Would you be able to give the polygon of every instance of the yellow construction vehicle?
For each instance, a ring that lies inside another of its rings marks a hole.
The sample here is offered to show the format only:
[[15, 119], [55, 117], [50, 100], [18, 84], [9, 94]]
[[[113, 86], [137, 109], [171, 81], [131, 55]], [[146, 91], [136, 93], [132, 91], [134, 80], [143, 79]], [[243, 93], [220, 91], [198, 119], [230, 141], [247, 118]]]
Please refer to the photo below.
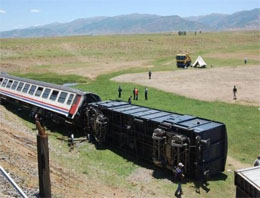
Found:
[[177, 67], [184, 68], [189, 67], [191, 64], [191, 59], [189, 55], [187, 54], [177, 54], [176, 57], [176, 63]]

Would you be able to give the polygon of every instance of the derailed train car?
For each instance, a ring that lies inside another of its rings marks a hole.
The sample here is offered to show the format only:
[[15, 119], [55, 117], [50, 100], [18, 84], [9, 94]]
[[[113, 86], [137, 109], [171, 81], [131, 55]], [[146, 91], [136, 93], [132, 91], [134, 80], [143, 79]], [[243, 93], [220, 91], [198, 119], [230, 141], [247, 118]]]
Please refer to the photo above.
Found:
[[80, 91], [80, 90], [67, 87], [50, 83], [23, 78], [10, 75], [4, 73], [0, 73], [0, 100], [4, 100], [10, 103], [16, 103], [28, 108], [34, 113], [40, 114], [47, 119], [51, 120], [57, 123], [61, 123], [65, 122], [73, 124], [83, 128], [85, 115], [84, 114], [85, 108], [87, 104], [96, 101], [101, 101], [100, 97], [93, 93]]
[[225, 124], [193, 116], [163, 111], [136, 105], [131, 105], [125, 102], [119, 101], [106, 101], [102, 102], [99, 96], [95, 94], [49, 83], [12, 76], [4, 73], [0, 73], [0, 100], [17, 103], [30, 109], [34, 113], [40, 114], [47, 120], [53, 121], [57, 123], [67, 123], [74, 126], [82, 132], [88, 133], [95, 138], [96, 142], [103, 144], [108, 144], [117, 147], [124, 152], [138, 156], [152, 162], [158, 166], [167, 168], [173, 171], [179, 162], [183, 162], [186, 175], [197, 178], [204, 176], [211, 176], [224, 171], [227, 154], [227, 137]]
[[227, 154], [227, 139], [226, 128], [223, 123], [213, 121], [193, 116], [163, 111], [136, 105], [131, 105], [125, 102], [119, 101], [105, 101], [101, 102], [96, 102], [89, 104], [87, 112], [87, 122], [88, 130], [99, 143], [104, 144], [112, 145], [117, 147], [125, 152], [133, 154], [152, 162], [157, 166], [168, 168], [174, 172], [177, 165], [180, 162], [184, 164], [185, 173], [191, 177], [198, 178], [205, 176], [212, 176], [224, 171]]

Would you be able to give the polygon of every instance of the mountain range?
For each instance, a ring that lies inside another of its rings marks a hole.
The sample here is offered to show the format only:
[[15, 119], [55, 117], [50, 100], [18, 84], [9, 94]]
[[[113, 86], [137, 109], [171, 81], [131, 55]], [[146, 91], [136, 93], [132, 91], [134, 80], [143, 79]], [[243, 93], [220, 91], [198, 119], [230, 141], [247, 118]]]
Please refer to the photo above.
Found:
[[232, 14], [212, 14], [200, 16], [181, 17], [176, 15], [168, 16], [163, 16], [147, 14], [133, 14], [110, 17], [98, 17], [78, 19], [67, 23], [54, 23], [35, 27], [31, 27], [23, 29], [15, 29], [13, 30], [0, 32], [0, 38], [27, 37], [39, 37], [60, 36], [83, 35], [100, 35], [123, 34], [157, 33], [165, 32], [188, 31], [213, 31], [236, 30], [248, 30], [255, 29], [259, 30], [260, 26], [260, 7], [252, 10], [236, 12]]

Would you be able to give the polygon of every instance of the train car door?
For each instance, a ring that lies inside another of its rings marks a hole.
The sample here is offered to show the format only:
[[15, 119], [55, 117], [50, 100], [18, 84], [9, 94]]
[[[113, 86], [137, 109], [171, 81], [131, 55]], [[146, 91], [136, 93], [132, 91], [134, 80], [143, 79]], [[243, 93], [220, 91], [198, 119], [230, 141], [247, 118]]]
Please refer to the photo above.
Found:
[[77, 95], [73, 102], [73, 103], [69, 112], [70, 115], [74, 115], [77, 109], [80, 102], [82, 96], [81, 95]]

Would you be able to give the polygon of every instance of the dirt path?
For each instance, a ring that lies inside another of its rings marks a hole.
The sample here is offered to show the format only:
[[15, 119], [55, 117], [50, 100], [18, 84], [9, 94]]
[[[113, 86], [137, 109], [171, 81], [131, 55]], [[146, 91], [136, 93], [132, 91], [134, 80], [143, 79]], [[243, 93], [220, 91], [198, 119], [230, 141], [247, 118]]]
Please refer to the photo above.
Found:
[[124, 71], [126, 69], [138, 67], [145, 67], [143, 66], [147, 64], [146, 62], [148, 61], [133, 61], [115, 62], [111, 61], [103, 62], [97, 62], [97, 60], [94, 64], [84, 63], [83, 62], [83, 66], [71, 68], [64, 68], [63, 66], [59, 66], [51, 69], [52, 72], [54, 72], [62, 74], [76, 74], [87, 77], [91, 79], [95, 79], [96, 77], [100, 75], [118, 71], [122, 70], [123, 67]]
[[62, 48], [72, 55], [73, 55], [73, 60], [74, 58], [79, 66], [75, 67], [71, 66], [70, 68], [67, 68], [62, 65], [51, 69], [53, 71], [62, 74], [79, 74], [83, 76], [85, 76], [91, 79], [95, 79], [98, 75], [105, 74], [110, 72], [114, 72], [119, 71], [123, 69], [127, 69], [137, 67], [142, 67], [147, 64], [148, 61], [123, 61], [110, 59], [104, 60], [100, 60], [97, 58], [93, 59], [83, 55], [75, 49], [74, 48], [70, 43], [63, 43], [61, 46]]
[[[148, 77], [147, 73], [127, 74], [115, 77], [112, 80], [120, 82], [130, 82], [163, 90], [163, 91], [170, 92], [188, 97], [206, 101], [221, 101], [230, 103], [234, 103], [250, 105], [260, 106], [260, 65], [255, 66], [251, 66], [226, 67], [201, 69], [195, 69], [191, 68], [186, 70], [182, 70], [163, 72], [153, 72], [151, 81]], [[238, 90], [237, 95], [237, 100], [233, 100], [233, 94], [232, 90], [234, 85], [236, 85]]]

